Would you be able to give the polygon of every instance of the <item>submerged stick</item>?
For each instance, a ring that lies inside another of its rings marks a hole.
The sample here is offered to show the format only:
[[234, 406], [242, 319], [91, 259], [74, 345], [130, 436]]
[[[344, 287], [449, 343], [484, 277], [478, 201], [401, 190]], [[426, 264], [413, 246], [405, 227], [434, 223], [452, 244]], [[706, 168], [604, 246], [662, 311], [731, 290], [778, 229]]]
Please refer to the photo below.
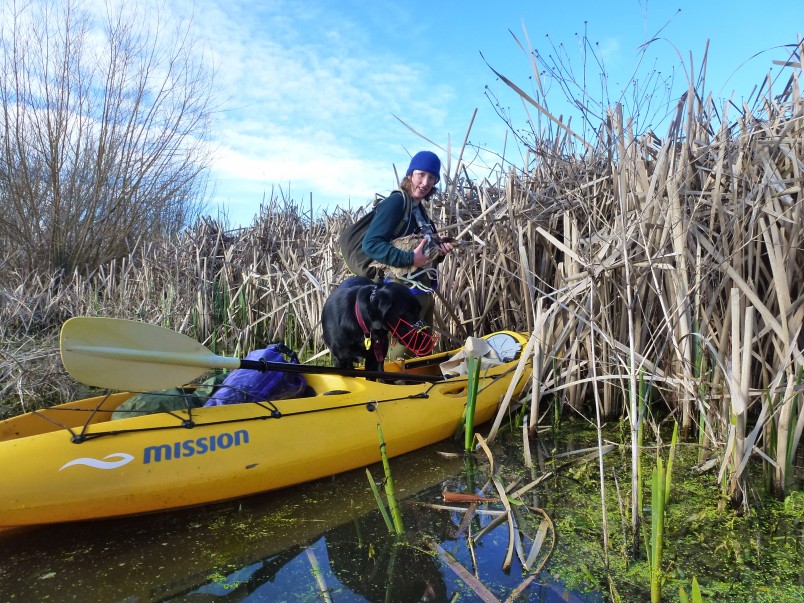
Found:
[[[413, 504], [418, 506], [422, 506], [430, 509], [461, 513], [465, 513], [469, 511], [469, 508], [450, 505], [444, 505], [431, 503], [415, 502]], [[506, 512], [499, 510], [472, 508], [472, 513], [479, 515], [489, 515], [487, 516], [497, 517], [505, 514]]]
[[309, 561], [311, 565], [312, 571], [321, 595], [323, 599], [326, 603], [332, 603], [333, 600], [317, 559], [313, 550], [307, 546], [306, 553]]
[[484, 603], [500, 603], [500, 601], [487, 587], [448, 552], [432, 540], [429, 544], [430, 548], [438, 554], [440, 559], [468, 586], [476, 593]]
[[508, 522], [509, 542], [505, 559], [503, 563], [503, 570], [508, 571], [511, 565], [513, 556], [515, 536], [514, 518], [512, 510], [504, 488], [500, 482], [494, 474], [494, 465], [493, 456], [484, 438], [479, 434], [477, 434], [477, 440], [489, 459], [491, 478], [492, 483], [499, 493], [501, 501], [507, 513]]
[[442, 496], [444, 502], [465, 502], [469, 503], [482, 502], [499, 502], [500, 499], [496, 497], [490, 497], [462, 492], [455, 492], [443, 491]]
[[[456, 540], [466, 534], [468, 535], [470, 531], [472, 520], [476, 517], [477, 507], [477, 503], [473, 502], [468, 507], [460, 523], [455, 535]], [[473, 555], [474, 556], [471, 538], [467, 537], [466, 540]]]

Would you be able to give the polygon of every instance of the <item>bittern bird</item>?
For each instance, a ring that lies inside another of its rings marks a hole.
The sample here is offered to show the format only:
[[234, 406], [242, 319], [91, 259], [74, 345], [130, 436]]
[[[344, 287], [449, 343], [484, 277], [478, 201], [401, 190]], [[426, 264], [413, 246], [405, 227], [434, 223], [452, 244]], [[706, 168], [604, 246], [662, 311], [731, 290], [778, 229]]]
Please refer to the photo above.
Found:
[[426, 288], [419, 282], [422, 276], [429, 276], [431, 281], [435, 278], [435, 268], [433, 261], [438, 257], [441, 243], [450, 243], [454, 249], [465, 249], [471, 244], [454, 238], [435, 234], [423, 235], [413, 235], [398, 238], [393, 241], [394, 246], [407, 251], [414, 251], [424, 238], [426, 242], [422, 251], [429, 261], [421, 267], [410, 266], [404, 267], [394, 267], [372, 261], [371, 265], [385, 272], [386, 277], [405, 282], [420, 288]]

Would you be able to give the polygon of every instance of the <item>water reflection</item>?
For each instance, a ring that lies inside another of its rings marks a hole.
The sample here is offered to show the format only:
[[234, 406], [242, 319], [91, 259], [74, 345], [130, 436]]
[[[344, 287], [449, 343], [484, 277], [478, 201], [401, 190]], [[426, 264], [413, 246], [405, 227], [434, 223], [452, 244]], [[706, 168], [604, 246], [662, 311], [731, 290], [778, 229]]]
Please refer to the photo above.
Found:
[[373, 513], [353, 522], [330, 530], [308, 547], [285, 552], [211, 581], [201, 587], [173, 599], [177, 601], [207, 600], [213, 597], [218, 601], [321, 601], [327, 595], [334, 601], [380, 601], [397, 602], [420, 601], [444, 602], [449, 600], [446, 582], [437, 558], [408, 538], [396, 539], [389, 536], [384, 523], [379, 514]]
[[[507, 574], [500, 569], [507, 544], [507, 532], [504, 527], [479, 540], [472, 555], [460, 530], [464, 515], [427, 506], [439, 502], [443, 482], [451, 478], [450, 488], [464, 488], [475, 473], [466, 473], [462, 455], [444, 457], [439, 451], [457, 452], [448, 442], [391, 460], [394, 479], [403, 507], [406, 537], [390, 537], [369, 490], [365, 471], [357, 471], [283, 491], [201, 508], [141, 517], [0, 532], [3, 559], [0, 565], [0, 601], [82, 600], [139, 602], [154, 601], [451, 601], [475, 601], [479, 598], [428, 548], [421, 535], [428, 534], [467, 568], [476, 568], [479, 579], [503, 600], [524, 578], [518, 565]], [[601, 598], [580, 598], [555, 584], [533, 584], [522, 601], [593, 601]], [[476, 531], [491, 519], [479, 515], [471, 520]], [[371, 467], [375, 479], [381, 477], [382, 467]]]

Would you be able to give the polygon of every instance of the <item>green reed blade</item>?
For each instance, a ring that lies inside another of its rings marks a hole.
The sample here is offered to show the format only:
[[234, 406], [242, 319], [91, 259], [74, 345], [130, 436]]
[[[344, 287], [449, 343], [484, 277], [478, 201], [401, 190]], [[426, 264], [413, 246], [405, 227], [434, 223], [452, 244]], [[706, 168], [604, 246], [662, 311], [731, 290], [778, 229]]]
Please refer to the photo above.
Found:
[[370, 487], [375, 498], [375, 500], [388, 529], [389, 533], [394, 533], [394, 527], [385, 505], [383, 502], [375, 481], [374, 480], [368, 468], [366, 468], [366, 472]]
[[377, 423], [378, 436], [380, 444], [380, 448], [385, 477], [385, 491], [391, 516], [393, 520], [394, 532], [398, 535], [402, 535], [405, 531], [396, 498], [394, 484], [389, 461], [386, 450], [386, 445], [380, 423]]

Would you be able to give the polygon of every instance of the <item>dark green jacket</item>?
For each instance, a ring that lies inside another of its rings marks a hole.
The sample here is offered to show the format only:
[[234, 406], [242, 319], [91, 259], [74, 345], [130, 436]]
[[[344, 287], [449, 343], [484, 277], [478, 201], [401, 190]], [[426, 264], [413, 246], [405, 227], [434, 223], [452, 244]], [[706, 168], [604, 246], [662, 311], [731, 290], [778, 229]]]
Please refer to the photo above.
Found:
[[[404, 216], [404, 200], [401, 192], [395, 191], [377, 205], [375, 209], [375, 215], [364, 237], [362, 247], [365, 254], [374, 260], [383, 264], [396, 267], [405, 267], [413, 265], [413, 252], [399, 249], [393, 246], [394, 233], [401, 221], [406, 220], [407, 224], [396, 237], [403, 237], [415, 233], [418, 226], [411, 212], [408, 216]], [[430, 217], [424, 212], [428, 222]]]

